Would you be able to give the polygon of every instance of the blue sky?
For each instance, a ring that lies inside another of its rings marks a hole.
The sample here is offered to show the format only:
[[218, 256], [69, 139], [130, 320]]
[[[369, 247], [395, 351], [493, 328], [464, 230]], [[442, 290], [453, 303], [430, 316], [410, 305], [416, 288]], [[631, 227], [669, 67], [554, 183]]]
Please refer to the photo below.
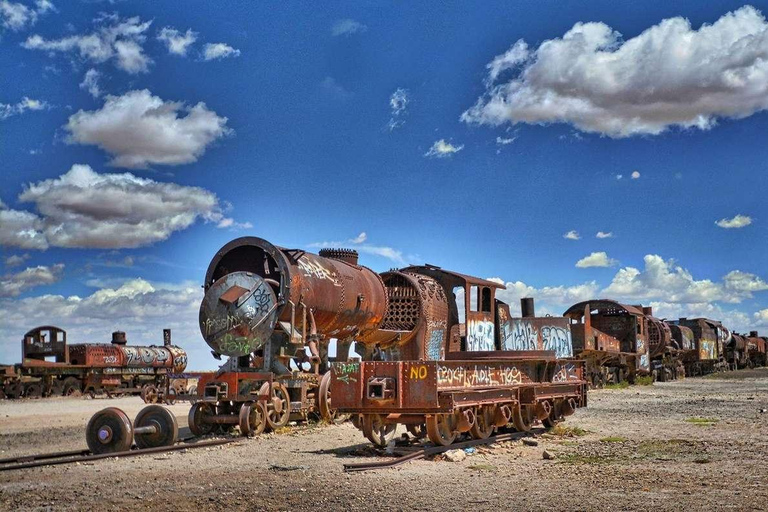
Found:
[[71, 341], [105, 341], [119, 327], [136, 343], [160, 342], [161, 327], [173, 327], [177, 342], [190, 349], [193, 368], [213, 366], [195, 324], [204, 270], [215, 251], [232, 238], [249, 233], [285, 246], [312, 248], [340, 244], [358, 248], [362, 262], [378, 271], [424, 261], [508, 283], [507, 301], [533, 294], [541, 312], [561, 313], [571, 304], [596, 295], [654, 306], [660, 317], [704, 315], [722, 319], [735, 330], [768, 329], [767, 200], [768, 67], [761, 57], [768, 48], [767, 5], [730, 2], [450, 3], [401, 6], [359, 2], [316, 8], [313, 3], [268, 4], [117, 2], [26, 2], [0, 0], [0, 257], [0, 361], [18, 361], [20, 336], [35, 325], [54, 322], [69, 331]]

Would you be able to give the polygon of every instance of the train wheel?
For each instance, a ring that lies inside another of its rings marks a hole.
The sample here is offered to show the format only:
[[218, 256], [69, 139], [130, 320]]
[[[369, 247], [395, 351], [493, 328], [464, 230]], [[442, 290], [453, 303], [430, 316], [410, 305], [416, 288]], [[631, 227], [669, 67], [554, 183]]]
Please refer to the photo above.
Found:
[[326, 372], [322, 377], [318, 392], [319, 396], [319, 408], [322, 419], [331, 424], [341, 424], [350, 418], [350, 414], [340, 414], [332, 406], [330, 390], [331, 374], [330, 372]]
[[475, 412], [475, 421], [470, 429], [471, 436], [475, 439], [486, 439], [491, 436], [495, 428], [494, 423], [495, 416], [494, 411], [495, 407], [487, 405], [478, 407]]
[[43, 392], [43, 388], [42, 384], [38, 383], [32, 383], [25, 386], [24, 396], [30, 398], [39, 399], [37, 398], [42, 398]]
[[187, 394], [191, 396], [188, 400], [190, 404], [193, 404], [197, 402], [197, 397], [196, 399], [197, 391], [197, 386], [193, 385], [194, 386], [190, 386], [187, 392]]
[[[290, 398], [287, 388], [282, 384], [278, 382], [273, 382], [271, 398], [267, 400], [267, 425], [273, 430], [284, 427], [288, 423], [290, 416]], [[262, 384], [259, 394], [264, 395], [268, 393], [269, 389], [269, 382]]]
[[362, 422], [362, 429], [365, 436], [375, 445], [381, 447], [386, 447], [390, 441], [395, 438], [396, 424], [388, 424], [384, 422], [384, 417], [379, 414], [364, 414]]
[[176, 401], [177, 391], [173, 386], [169, 387], [168, 392], [166, 395], [164, 399], [165, 404], [170, 405], [174, 405]]
[[50, 396], [61, 396], [63, 393], [64, 385], [63, 381], [56, 379], [52, 380], [49, 393], [50, 393]]
[[144, 402], [148, 404], [154, 404], [158, 402], [158, 395], [157, 388], [153, 385], [147, 384], [142, 387], [141, 397]]
[[440, 446], [447, 446], [454, 442], [457, 436], [456, 423], [456, 416], [452, 413], [447, 414], [438, 414], [428, 415], [426, 419], [426, 427], [428, 437], [433, 444]]
[[267, 422], [267, 412], [263, 402], [254, 402], [250, 401], [242, 404], [239, 415], [239, 424], [242, 435], [249, 437], [261, 434], [265, 429]]
[[164, 446], [171, 446], [175, 444], [178, 438], [178, 425], [175, 415], [168, 410], [159, 405], [149, 405], [141, 410], [136, 417], [134, 424], [135, 428], [150, 426], [154, 426], [157, 432], [150, 434], [135, 434], [134, 439], [138, 448], [150, 448]]
[[359, 430], [363, 429], [362, 428], [362, 419], [360, 414], [352, 414], [351, 419], [351, 423]]
[[82, 393], [82, 389], [80, 381], [74, 377], [67, 377], [63, 382], [63, 387], [62, 394], [65, 396], [70, 396], [79, 397]]
[[543, 425], [548, 428], [552, 428], [564, 420], [561, 414], [561, 410], [562, 408], [560, 402], [555, 402], [552, 407], [551, 411], [548, 417], [542, 420]]
[[130, 450], [133, 440], [133, 429], [130, 421], [126, 414], [120, 409], [111, 407], [102, 410], [96, 413], [89, 421], [86, 428], [86, 439], [89, 449], [95, 454], [122, 452]]
[[409, 424], [406, 426], [407, 430], [414, 438], [418, 439], [422, 439], [426, 437], [427, 433], [426, 428], [426, 424], [422, 423], [423, 424]]
[[518, 432], [529, 432], [532, 427], [533, 421], [530, 408], [519, 404], [513, 407], [512, 421], [515, 428]]
[[209, 403], [203, 402], [196, 402], [190, 409], [188, 416], [188, 425], [191, 433], [197, 436], [201, 436], [209, 434], [213, 431], [216, 426], [216, 424], [206, 423], [202, 420], [206, 417], [215, 415], [214, 408]]
[[18, 399], [22, 397], [24, 393], [24, 385], [20, 382], [14, 382], [7, 385], [5, 389], [5, 393], [9, 398], [14, 399]]

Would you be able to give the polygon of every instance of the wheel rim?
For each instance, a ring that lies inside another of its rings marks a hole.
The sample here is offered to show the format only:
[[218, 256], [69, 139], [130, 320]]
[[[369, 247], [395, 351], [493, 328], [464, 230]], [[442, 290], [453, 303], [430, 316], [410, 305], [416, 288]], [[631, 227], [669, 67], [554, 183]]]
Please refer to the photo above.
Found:
[[365, 436], [375, 445], [382, 447], [386, 447], [390, 441], [394, 439], [396, 428], [396, 424], [387, 424], [382, 416], [378, 414], [368, 414], [363, 416], [363, 431]]
[[148, 404], [153, 404], [157, 402], [158, 397], [156, 388], [152, 385], [146, 385], [142, 388], [141, 397], [144, 402]]
[[110, 407], [97, 412], [89, 421], [86, 428], [86, 439], [88, 447], [94, 454], [111, 453], [121, 452], [130, 450], [133, 440], [133, 429], [130, 421], [125, 413], [118, 408]]
[[139, 434], [134, 436], [136, 444], [139, 448], [149, 448], [163, 446], [172, 446], [178, 440], [178, 426], [176, 418], [171, 412], [159, 405], [151, 405], [142, 409], [137, 415], [134, 423], [135, 427], [152, 426], [156, 426], [156, 432], [152, 434]]
[[210, 404], [203, 402], [196, 402], [191, 408], [188, 417], [188, 425], [192, 434], [199, 436], [206, 435], [213, 431], [215, 424], [203, 423], [203, 418], [214, 414], [213, 408]]
[[[284, 427], [288, 423], [290, 416], [290, 401], [287, 388], [281, 383], [277, 382], [272, 382], [272, 392], [270, 397], [279, 401], [280, 411], [278, 412], [272, 401], [268, 401], [267, 410], [267, 426], [274, 430]], [[265, 383], [260, 390], [260, 395], [268, 394], [269, 383]]]
[[452, 443], [457, 438], [456, 426], [456, 422], [454, 414], [437, 414], [427, 416], [426, 426], [427, 430], [427, 434], [429, 438], [435, 445], [446, 446]]
[[319, 408], [322, 419], [333, 424], [340, 424], [350, 418], [351, 414], [339, 414], [335, 408], [333, 408], [330, 390], [331, 373], [327, 371], [322, 378], [318, 392], [319, 394]]
[[165, 398], [165, 403], [168, 405], [174, 405], [176, 401], [177, 392], [175, 388], [171, 387], [169, 387], [168, 392]]
[[564, 418], [561, 414], [561, 410], [562, 408], [560, 402], [555, 402], [552, 406], [549, 416], [542, 421], [545, 427], [550, 428], [555, 426], [561, 422]]
[[417, 439], [422, 439], [427, 436], [426, 428], [426, 424], [422, 423], [417, 425], [413, 424], [408, 424], [406, 427], [408, 432]]
[[266, 419], [267, 415], [265, 407], [262, 402], [246, 402], [242, 404], [239, 416], [239, 423], [242, 435], [247, 436], [253, 436], [261, 434], [264, 430], [266, 426]]
[[480, 406], [475, 412], [476, 419], [470, 430], [471, 436], [475, 439], [486, 439], [491, 436], [495, 428], [494, 423], [494, 406]]
[[518, 404], [513, 409], [513, 413], [512, 417], [514, 425], [516, 430], [520, 432], [527, 432], [531, 430], [532, 425], [532, 421], [530, 417], [529, 409], [525, 407]]
[[43, 391], [41, 384], [32, 384], [26, 387], [25, 393], [24, 393], [26, 397], [36, 399], [42, 397]]

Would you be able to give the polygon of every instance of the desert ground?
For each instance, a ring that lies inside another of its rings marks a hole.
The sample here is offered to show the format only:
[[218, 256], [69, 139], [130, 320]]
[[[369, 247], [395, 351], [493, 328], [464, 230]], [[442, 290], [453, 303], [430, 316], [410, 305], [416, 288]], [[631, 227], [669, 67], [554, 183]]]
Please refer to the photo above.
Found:
[[[589, 392], [589, 407], [579, 411], [551, 433], [537, 428], [526, 444], [521, 440], [481, 448], [459, 462], [450, 462], [442, 456], [410, 462], [400, 467], [361, 473], [343, 473], [343, 463], [370, 460], [376, 457], [361, 434], [351, 425], [304, 425], [219, 447], [0, 473], [0, 509], [5, 510], [365, 510], [715, 510], [768, 510], [768, 368], [665, 383]], [[131, 418], [145, 405], [136, 397], [111, 400], [53, 399], [0, 402], [0, 458], [26, 454], [85, 448], [84, 427], [91, 414], [108, 405], [123, 408]], [[178, 404], [170, 408], [177, 415], [180, 427], [186, 426], [187, 404]], [[554, 457], [545, 460], [545, 450]]]

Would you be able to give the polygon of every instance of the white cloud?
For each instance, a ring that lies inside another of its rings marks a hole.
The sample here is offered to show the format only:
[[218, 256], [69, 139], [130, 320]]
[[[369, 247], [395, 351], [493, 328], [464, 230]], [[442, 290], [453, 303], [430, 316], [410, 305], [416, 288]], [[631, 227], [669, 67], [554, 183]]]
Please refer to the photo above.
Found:
[[198, 34], [190, 29], [189, 29], [183, 34], [176, 29], [169, 27], [164, 27], [158, 34], [157, 39], [165, 44], [170, 54], [182, 56], [186, 56], [188, 48], [197, 40]]
[[367, 239], [367, 235], [365, 232], [361, 232], [358, 236], [349, 241], [353, 244], [360, 244], [366, 241]]
[[199, 332], [197, 319], [203, 292], [198, 283], [167, 284], [150, 282], [143, 279], [132, 279], [121, 284], [98, 290], [87, 296], [44, 295], [19, 299], [0, 299], [0, 317], [4, 319], [0, 324], [0, 361], [18, 361], [21, 356], [18, 342], [29, 328], [35, 325], [48, 324], [57, 325], [67, 330], [69, 341], [73, 343], [96, 342], [109, 342], [111, 331], [120, 330], [126, 331], [129, 343], [136, 345], [162, 344], [162, 328], [171, 328], [173, 332], [173, 341], [187, 351], [190, 361], [188, 366], [190, 370], [212, 369], [217, 366]]
[[631, 178], [634, 179], [639, 179], [641, 175], [639, 171], [633, 171], [631, 174]]
[[16, 297], [27, 290], [38, 286], [52, 284], [60, 280], [64, 268], [64, 264], [56, 264], [52, 266], [44, 266], [30, 267], [17, 273], [7, 275], [0, 277], [0, 297]]
[[0, 19], [3, 27], [13, 31], [18, 31], [35, 24], [38, 20], [38, 16], [46, 13], [50, 11], [56, 11], [54, 6], [49, 0], [38, 0], [36, 3], [36, 8], [30, 8], [23, 4], [6, 0], [0, 0]]
[[445, 139], [440, 139], [434, 143], [430, 149], [423, 155], [426, 157], [447, 158], [460, 151], [464, 148], [464, 145], [455, 146], [451, 143], [444, 140]]
[[153, 62], [145, 53], [142, 46], [146, 39], [145, 33], [153, 21], [142, 22], [138, 16], [122, 20], [116, 15], [108, 15], [94, 20], [99, 25], [94, 32], [70, 36], [59, 39], [48, 40], [37, 34], [30, 36], [22, 45], [25, 49], [45, 51], [51, 53], [59, 52], [64, 53], [76, 53], [85, 61], [99, 64], [114, 59], [116, 67], [130, 74], [145, 73]]
[[581, 237], [576, 230], [571, 230], [569, 231], [563, 235], [563, 238], [571, 240], [579, 240]]
[[209, 44], [204, 45], [203, 56], [204, 60], [207, 61], [230, 57], [237, 57], [241, 54], [240, 50], [234, 48], [224, 43]]
[[40, 215], [24, 211], [0, 210], [0, 244], [32, 249], [44, 249], [49, 246], [91, 248], [135, 248], [167, 239], [174, 232], [188, 228], [198, 219], [219, 223], [223, 216], [217, 195], [205, 189], [155, 181], [137, 177], [129, 173], [119, 174], [100, 174], [93, 171], [88, 165], [76, 165], [61, 177], [27, 185], [19, 197], [20, 201], [34, 203]]
[[20, 255], [11, 255], [5, 259], [5, 266], [9, 268], [19, 266], [25, 262], [26, 260], [30, 258], [30, 254], [24, 254]]
[[661, 256], [648, 254], [644, 258], [644, 271], [631, 267], [624, 267], [617, 272], [610, 285], [603, 290], [602, 294], [622, 300], [657, 300], [672, 303], [696, 303], [719, 302], [738, 303], [752, 296], [752, 292], [768, 290], [768, 284], [760, 278], [752, 274], [736, 270], [728, 273], [720, 284], [709, 279], [696, 280], [688, 270], [676, 264], [674, 260], [664, 260]]
[[594, 252], [578, 261], [575, 265], [578, 268], [603, 267], [610, 267], [616, 265], [617, 261], [608, 257], [607, 252]]
[[623, 177], [623, 175], [621, 174], [617, 174], [616, 177], [617, 180], [621, 180]]
[[96, 69], [90, 68], [86, 73], [83, 80], [79, 85], [80, 89], [86, 90], [90, 95], [97, 99], [101, 94], [101, 90], [99, 86], [99, 82], [101, 75]]
[[600, 239], [611, 238], [613, 237], [613, 233], [611, 232], [606, 232], [598, 231], [596, 235], [596, 238]]
[[153, 164], [162, 165], [177, 165], [194, 162], [203, 155], [208, 145], [231, 132], [226, 126], [227, 118], [219, 116], [202, 102], [188, 108], [182, 103], [162, 100], [145, 89], [130, 91], [121, 96], [107, 96], [103, 108], [95, 111], [79, 111], [70, 117], [64, 128], [69, 132], [66, 143], [94, 144], [114, 156], [109, 165], [119, 167], [144, 169]]
[[653, 308], [653, 314], [658, 318], [664, 318], [672, 320], [684, 317], [691, 318], [701, 317], [708, 318], [720, 321], [729, 329], [733, 331], [746, 332], [754, 328], [754, 323], [750, 320], [749, 315], [741, 311], [730, 309], [725, 309], [721, 305], [709, 302], [695, 303], [677, 303], [661, 301], [653, 301], [648, 304]]
[[348, 36], [357, 33], [362, 33], [367, 31], [367, 26], [357, 21], [350, 19], [343, 19], [335, 22], [331, 29], [331, 34], [335, 37], [343, 35]]
[[46, 102], [30, 98], [25, 96], [22, 100], [15, 104], [6, 104], [0, 103], [0, 120], [4, 120], [10, 117], [23, 114], [27, 111], [39, 111], [50, 107]]
[[753, 316], [754, 320], [758, 325], [763, 327], [768, 328], [768, 308], [757, 311]]
[[721, 228], [729, 229], [736, 228], [742, 228], [750, 225], [752, 221], [751, 217], [739, 214], [730, 219], [724, 218], [714, 223]]
[[571, 286], [546, 286], [538, 289], [521, 281], [511, 282], [505, 282], [499, 278], [490, 278], [489, 280], [497, 282], [506, 286], [506, 290], [497, 290], [496, 297], [505, 302], [510, 306], [512, 314], [520, 315], [519, 299], [525, 297], [535, 297], [537, 317], [548, 313], [559, 317], [568, 306], [586, 300], [595, 298], [600, 288], [597, 282], [591, 281]]
[[224, 217], [217, 223], [217, 227], [222, 229], [229, 228], [232, 230], [245, 229], [249, 229], [253, 227], [253, 224], [249, 222], [240, 223], [229, 217]]
[[768, 108], [768, 58], [768, 23], [758, 10], [749, 5], [723, 16], [712, 24], [693, 29], [689, 21], [681, 17], [666, 19], [628, 40], [623, 40], [620, 34], [602, 22], [577, 23], [561, 37], [542, 42], [538, 47], [531, 48], [521, 39], [505, 53], [496, 57], [487, 67], [486, 93], [460, 117], [465, 122], [497, 126], [507, 122], [536, 124], [568, 123], [583, 131], [615, 137], [661, 133], [671, 127], [709, 129], [721, 118], [743, 118]]
[[502, 138], [497, 136], [496, 141], [497, 145], [507, 145], [512, 143], [515, 141], [517, 137]]
[[403, 117], [407, 115], [407, 108], [410, 101], [410, 98], [406, 89], [398, 88], [392, 94], [389, 101], [391, 112], [391, 117], [387, 125], [388, 129], [391, 131], [405, 124]]
[[395, 249], [391, 247], [366, 244], [368, 237], [366, 232], [362, 232], [354, 238], [347, 239], [346, 241], [327, 241], [310, 243], [307, 247], [318, 248], [343, 248], [351, 246], [360, 253], [375, 255], [388, 259], [399, 265], [405, 265], [409, 263], [410, 258], [405, 257], [402, 251]]

